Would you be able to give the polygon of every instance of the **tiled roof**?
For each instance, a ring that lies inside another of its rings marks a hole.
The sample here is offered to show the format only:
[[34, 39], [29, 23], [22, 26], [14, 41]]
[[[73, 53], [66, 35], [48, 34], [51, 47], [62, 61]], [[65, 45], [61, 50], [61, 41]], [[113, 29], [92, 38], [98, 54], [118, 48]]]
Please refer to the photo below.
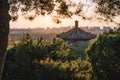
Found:
[[77, 27], [74, 28], [64, 33], [58, 34], [57, 37], [62, 38], [64, 40], [87, 40], [94, 39], [96, 36], [81, 29]]

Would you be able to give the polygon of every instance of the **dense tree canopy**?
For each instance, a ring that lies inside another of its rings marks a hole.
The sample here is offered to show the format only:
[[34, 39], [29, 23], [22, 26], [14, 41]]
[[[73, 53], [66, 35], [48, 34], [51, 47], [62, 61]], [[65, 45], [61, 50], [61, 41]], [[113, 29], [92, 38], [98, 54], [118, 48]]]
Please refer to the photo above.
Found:
[[106, 32], [101, 35], [90, 45], [89, 46], [87, 50], [87, 52], [89, 56], [91, 63], [92, 63], [94, 72], [97, 77], [98, 80], [119, 80], [120, 78], [119, 73], [120, 75], [120, 29], [116, 30], [118, 31], [114, 31], [110, 30], [109, 32]]
[[3, 74], [3, 79], [1, 80], [45, 80], [49, 79], [50, 80], [93, 80], [92, 69], [91, 65], [86, 59], [82, 60], [78, 55], [78, 57], [70, 56], [71, 48], [72, 47], [71, 44], [68, 44], [66, 43], [62, 40], [58, 39], [54, 39], [51, 41], [47, 41], [42, 39], [36, 40], [37, 41], [31, 39], [29, 35], [25, 36], [21, 40], [8, 50], [6, 57], [5, 66]]

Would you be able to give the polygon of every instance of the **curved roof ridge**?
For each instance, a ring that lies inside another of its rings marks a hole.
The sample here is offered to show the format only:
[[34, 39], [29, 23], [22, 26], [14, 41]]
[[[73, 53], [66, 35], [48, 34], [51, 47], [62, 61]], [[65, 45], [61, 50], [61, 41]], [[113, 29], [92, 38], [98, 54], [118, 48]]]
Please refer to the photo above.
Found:
[[78, 29], [76, 26], [75, 28], [71, 28], [73, 29], [66, 31], [68, 32], [62, 33], [57, 35], [57, 37], [61, 38], [65, 40], [87, 40], [94, 39], [96, 36], [90, 33], [83, 30], [78, 27]]

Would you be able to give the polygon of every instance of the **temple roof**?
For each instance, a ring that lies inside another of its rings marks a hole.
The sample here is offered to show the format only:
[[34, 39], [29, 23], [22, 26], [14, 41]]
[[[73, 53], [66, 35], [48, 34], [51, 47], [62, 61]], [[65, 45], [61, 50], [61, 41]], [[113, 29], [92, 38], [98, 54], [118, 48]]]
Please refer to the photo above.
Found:
[[[93, 39], [97, 36], [95, 35], [94, 35], [83, 30], [78, 27], [78, 25], [76, 26], [70, 30], [68, 31], [57, 35], [57, 37], [62, 38], [64, 40], [88, 40]], [[75, 22], [75, 25], [79, 23]]]

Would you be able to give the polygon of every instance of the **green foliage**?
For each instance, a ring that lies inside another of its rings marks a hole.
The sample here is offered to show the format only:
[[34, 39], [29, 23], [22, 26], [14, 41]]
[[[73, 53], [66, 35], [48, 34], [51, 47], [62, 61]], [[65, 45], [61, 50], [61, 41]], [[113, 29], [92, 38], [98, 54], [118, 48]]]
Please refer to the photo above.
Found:
[[14, 45], [15, 39], [13, 37], [9, 37], [8, 44], [8, 48], [10, 48]]
[[111, 30], [108, 32], [106, 32], [101, 35], [99, 35], [99, 37], [93, 42], [91, 44], [88, 48], [86, 52], [88, 53], [89, 57], [93, 67], [94, 72], [98, 80], [119, 80], [120, 78], [119, 73], [120, 75], [120, 29], [119, 29], [115, 31]]
[[[43, 75], [44, 79], [44, 80], [48, 79], [55, 80], [93, 80], [92, 77], [92, 71], [91, 64], [87, 61], [83, 61], [79, 58], [74, 60], [69, 61], [67, 60], [63, 62], [64, 61], [55, 61], [49, 58], [44, 59], [46, 60], [42, 60], [39, 62], [38, 63], [44, 67], [44, 70], [48, 70], [43, 74], [48, 77], [44, 77]], [[55, 78], [57, 79], [54, 79]]]
[[33, 41], [30, 36], [28, 34], [24, 36], [23, 37], [18, 43], [14, 44], [14, 46], [10, 48], [9, 49], [6, 56], [5, 66], [3, 74], [3, 79], [1, 80], [48, 80], [46, 79], [53, 80], [81, 80], [92, 80], [92, 68], [90, 63], [86, 60], [84, 60], [84, 61], [77, 57], [72, 59], [69, 57], [70, 55], [72, 45], [66, 43], [62, 40], [56, 38], [51, 41], [48, 41], [44, 40], [41, 38], [35, 41], [35, 40]]
[[81, 44], [77, 46], [72, 46], [72, 48], [70, 49], [72, 49], [70, 53], [70, 57], [76, 57], [74, 58], [81, 57], [82, 60], [84, 60], [88, 57], [85, 56], [87, 56], [85, 52], [85, 50], [88, 46], [88, 43], [83, 43], [85, 44]]

